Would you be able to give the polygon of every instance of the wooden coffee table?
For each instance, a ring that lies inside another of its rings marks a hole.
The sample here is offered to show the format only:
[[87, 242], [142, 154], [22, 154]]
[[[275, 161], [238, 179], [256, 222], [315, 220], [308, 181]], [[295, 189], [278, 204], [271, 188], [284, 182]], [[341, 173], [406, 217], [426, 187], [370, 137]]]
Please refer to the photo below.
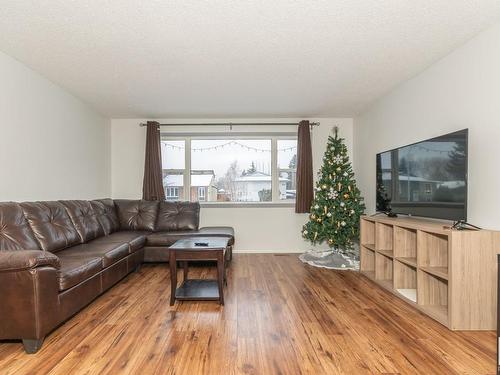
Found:
[[[171, 279], [171, 291], [170, 306], [174, 305], [175, 300], [218, 300], [221, 305], [224, 305], [223, 286], [225, 279], [225, 253], [228, 246], [229, 238], [219, 237], [201, 237], [199, 238], [189, 238], [176, 241], [169, 249], [169, 260]], [[217, 279], [188, 279], [188, 261], [217, 261]], [[182, 262], [184, 273], [183, 281], [181, 285], [177, 288], [177, 261]], [[199, 246], [198, 243], [206, 243], [208, 246]]]

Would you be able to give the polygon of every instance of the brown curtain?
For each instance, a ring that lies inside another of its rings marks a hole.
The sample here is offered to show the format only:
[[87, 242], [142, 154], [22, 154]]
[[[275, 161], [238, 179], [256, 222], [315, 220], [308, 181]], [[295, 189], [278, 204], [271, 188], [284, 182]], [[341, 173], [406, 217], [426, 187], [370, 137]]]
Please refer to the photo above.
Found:
[[310, 126], [309, 121], [304, 120], [299, 123], [298, 131], [297, 160], [296, 193], [295, 213], [308, 213], [313, 199], [313, 178], [312, 155], [312, 151], [310, 135]]
[[148, 200], [165, 200], [165, 195], [162, 178], [162, 163], [161, 152], [160, 129], [160, 123], [148, 120], [147, 125], [146, 150], [145, 151], [145, 163], [143, 185], [143, 199]]

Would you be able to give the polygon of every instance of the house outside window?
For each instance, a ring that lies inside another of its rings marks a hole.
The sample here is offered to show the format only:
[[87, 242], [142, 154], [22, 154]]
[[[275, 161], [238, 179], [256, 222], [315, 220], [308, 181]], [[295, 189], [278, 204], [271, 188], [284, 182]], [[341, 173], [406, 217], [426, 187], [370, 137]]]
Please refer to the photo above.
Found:
[[[182, 137], [164, 134], [162, 138], [163, 179], [166, 193], [170, 187], [178, 189], [178, 199], [194, 201], [226, 203], [264, 203], [291, 202], [295, 201], [296, 175], [297, 141], [294, 135], [278, 136], [255, 136], [251, 134], [241, 137], [210, 136]], [[171, 195], [167, 194], [167, 200], [172, 200]]]

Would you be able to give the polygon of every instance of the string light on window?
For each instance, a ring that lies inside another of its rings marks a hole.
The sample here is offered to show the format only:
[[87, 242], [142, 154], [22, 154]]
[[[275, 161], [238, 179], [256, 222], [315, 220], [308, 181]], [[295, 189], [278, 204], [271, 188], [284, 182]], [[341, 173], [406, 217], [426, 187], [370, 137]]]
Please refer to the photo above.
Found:
[[[249, 146], [236, 141], [230, 141], [221, 145], [198, 148], [191, 148], [192, 151], [195, 152], [207, 151], [223, 149], [226, 147], [234, 145], [234, 146], [238, 146], [247, 150], [251, 151], [264, 153], [265, 152], [271, 152], [271, 149], [265, 149]], [[166, 142], [162, 142], [162, 146], [165, 146], [174, 149], [180, 150], [184, 150], [186, 148], [183, 146], [179, 146]], [[292, 146], [290, 147], [283, 148], [276, 150], [279, 152], [286, 152], [295, 150], [298, 146]]]

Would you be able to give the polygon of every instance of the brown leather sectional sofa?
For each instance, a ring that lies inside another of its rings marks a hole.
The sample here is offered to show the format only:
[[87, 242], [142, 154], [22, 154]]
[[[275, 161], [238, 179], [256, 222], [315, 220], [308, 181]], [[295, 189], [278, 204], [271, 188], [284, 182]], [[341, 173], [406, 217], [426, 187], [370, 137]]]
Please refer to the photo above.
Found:
[[104, 199], [91, 201], [81, 200], [19, 203], [9, 202], [0, 203], [0, 339], [22, 339], [26, 353], [34, 353], [41, 347], [44, 337], [51, 331], [131, 272], [139, 268], [143, 262], [167, 262], [169, 255], [168, 247], [178, 239], [188, 236], [225, 236], [230, 238], [230, 246], [234, 244], [234, 230], [229, 227], [211, 227], [199, 228], [199, 204], [186, 202], [166, 202], [135, 200], [119, 200]]

